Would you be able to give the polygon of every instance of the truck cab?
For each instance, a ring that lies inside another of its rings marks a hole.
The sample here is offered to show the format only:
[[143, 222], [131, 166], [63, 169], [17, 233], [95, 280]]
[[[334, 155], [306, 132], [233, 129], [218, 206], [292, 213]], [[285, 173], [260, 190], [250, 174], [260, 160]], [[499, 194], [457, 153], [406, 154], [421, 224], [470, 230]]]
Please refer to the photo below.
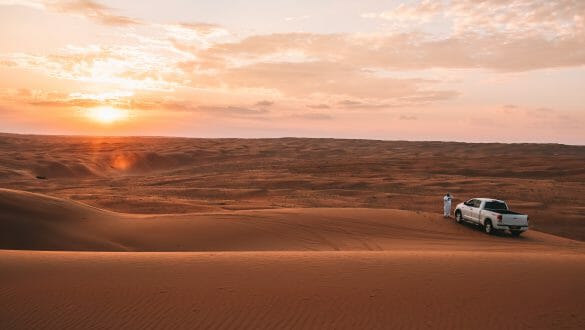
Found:
[[455, 209], [455, 216], [458, 223], [465, 221], [480, 225], [487, 234], [491, 234], [496, 231], [508, 230], [514, 236], [518, 236], [522, 233], [528, 230], [528, 215], [521, 214], [511, 211], [505, 201], [488, 198], [473, 198], [457, 205]]

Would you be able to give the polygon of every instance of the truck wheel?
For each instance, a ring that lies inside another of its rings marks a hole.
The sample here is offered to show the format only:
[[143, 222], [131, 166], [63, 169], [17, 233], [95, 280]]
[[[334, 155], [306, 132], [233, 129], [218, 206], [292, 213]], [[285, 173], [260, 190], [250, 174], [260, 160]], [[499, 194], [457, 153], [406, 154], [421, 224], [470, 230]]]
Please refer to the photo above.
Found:
[[491, 235], [493, 232], [493, 226], [491, 220], [488, 219], [484, 221], [484, 225], [483, 228], [485, 233], [489, 235]]
[[457, 211], [455, 215], [456, 221], [457, 223], [461, 223], [463, 221], [461, 211]]
[[521, 235], [522, 231], [519, 231], [514, 230], [510, 231], [512, 236], [517, 237], [519, 237]]

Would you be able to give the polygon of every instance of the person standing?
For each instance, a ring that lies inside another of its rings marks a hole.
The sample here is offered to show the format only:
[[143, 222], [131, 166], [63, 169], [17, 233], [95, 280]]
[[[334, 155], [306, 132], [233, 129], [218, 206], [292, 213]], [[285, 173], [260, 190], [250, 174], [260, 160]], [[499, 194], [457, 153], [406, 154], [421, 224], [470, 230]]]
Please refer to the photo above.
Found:
[[444, 203], [444, 217], [446, 218], [450, 217], [451, 207], [452, 201], [452, 197], [449, 192], [443, 197]]

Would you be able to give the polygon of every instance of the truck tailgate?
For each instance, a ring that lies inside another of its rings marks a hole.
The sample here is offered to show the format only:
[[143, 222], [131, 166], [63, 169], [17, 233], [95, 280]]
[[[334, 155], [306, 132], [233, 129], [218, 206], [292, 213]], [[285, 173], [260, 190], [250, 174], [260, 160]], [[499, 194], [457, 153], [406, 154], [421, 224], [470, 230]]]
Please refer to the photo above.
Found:
[[505, 214], [504, 213], [501, 224], [503, 225], [516, 226], [525, 226], [528, 224], [527, 221], [527, 215], [517, 214]]

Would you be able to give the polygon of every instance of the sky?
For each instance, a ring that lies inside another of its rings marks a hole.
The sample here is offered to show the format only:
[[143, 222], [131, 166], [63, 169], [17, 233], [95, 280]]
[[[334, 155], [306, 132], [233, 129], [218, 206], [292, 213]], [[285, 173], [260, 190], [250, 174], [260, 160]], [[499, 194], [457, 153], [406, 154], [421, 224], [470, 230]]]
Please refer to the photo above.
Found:
[[228, 0], [204, 1], [170, 0], [160, 1], [0, 0], [0, 131], [16, 133], [104, 135], [154, 135], [200, 137], [316, 137], [483, 142], [524, 142], [585, 144], [585, 0], [526, 0], [364, 1], [336, 0], [310, 1]]

